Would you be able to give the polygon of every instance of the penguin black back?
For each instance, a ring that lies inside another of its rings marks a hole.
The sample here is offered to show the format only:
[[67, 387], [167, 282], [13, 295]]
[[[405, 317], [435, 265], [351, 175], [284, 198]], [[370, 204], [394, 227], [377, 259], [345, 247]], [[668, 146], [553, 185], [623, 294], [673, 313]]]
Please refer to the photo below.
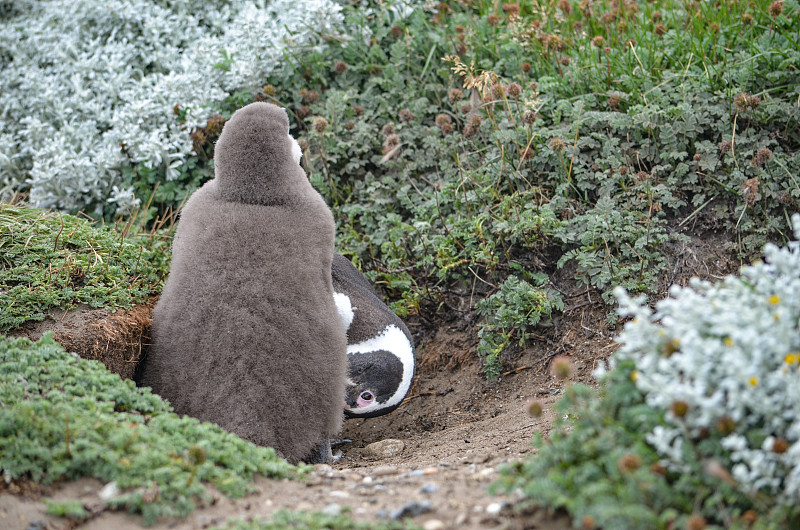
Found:
[[397, 315], [376, 296], [370, 283], [350, 261], [337, 253], [333, 256], [332, 277], [337, 307], [347, 332], [348, 382], [345, 394], [345, 415], [356, 417], [371, 417], [386, 414], [399, 406], [410, 388], [414, 373], [414, 356], [413, 341], [407, 327]]

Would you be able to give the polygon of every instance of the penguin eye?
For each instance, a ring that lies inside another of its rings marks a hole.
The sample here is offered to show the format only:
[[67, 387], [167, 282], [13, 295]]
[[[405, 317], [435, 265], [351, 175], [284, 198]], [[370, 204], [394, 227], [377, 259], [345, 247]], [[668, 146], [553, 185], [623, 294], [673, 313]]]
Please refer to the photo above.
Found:
[[372, 393], [368, 391], [364, 391], [366, 392], [361, 393], [360, 397], [365, 401], [370, 401], [374, 399], [374, 397]]

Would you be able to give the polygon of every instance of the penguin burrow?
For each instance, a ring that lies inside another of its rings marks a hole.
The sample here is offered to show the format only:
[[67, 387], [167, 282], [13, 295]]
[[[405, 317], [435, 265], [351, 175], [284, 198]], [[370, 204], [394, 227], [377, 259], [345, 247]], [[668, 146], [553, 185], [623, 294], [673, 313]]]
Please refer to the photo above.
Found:
[[337, 253], [333, 256], [332, 276], [336, 305], [347, 333], [348, 378], [346, 387], [345, 414], [352, 417], [374, 417], [390, 412], [398, 407], [410, 389], [415, 367], [413, 340], [407, 327], [397, 315], [377, 297], [368, 281], [349, 260]]
[[183, 208], [174, 241], [170, 273], [153, 315], [153, 344], [143, 372], [143, 383], [168, 400], [177, 412], [210, 421], [257, 444], [273, 448], [291, 463], [321, 455], [323, 460], [330, 457], [329, 440], [341, 431], [346, 373], [346, 338], [334, 300], [331, 273], [334, 239], [334, 217], [299, 165], [301, 150], [289, 133], [289, 122], [285, 110], [267, 103], [253, 103], [235, 112], [224, 128], [215, 148], [215, 177], [195, 192]]

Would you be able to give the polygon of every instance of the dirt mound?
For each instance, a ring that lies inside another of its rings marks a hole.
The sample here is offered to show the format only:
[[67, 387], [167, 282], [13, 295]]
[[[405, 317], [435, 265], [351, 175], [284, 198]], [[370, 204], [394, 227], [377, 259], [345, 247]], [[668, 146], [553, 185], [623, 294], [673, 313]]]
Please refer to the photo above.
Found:
[[92, 308], [86, 305], [79, 305], [76, 309], [68, 311], [58, 310], [49, 312], [43, 322], [29, 322], [8, 334], [13, 337], [24, 337], [37, 341], [46, 332], [51, 331], [55, 340], [64, 346], [67, 351], [76, 353], [83, 358], [102, 362], [110, 371], [128, 379], [133, 379], [136, 369], [150, 343], [149, 331], [152, 320], [151, 313], [156, 299], [152, 299], [147, 304], [136, 305], [129, 310], [120, 309], [115, 312], [105, 309]]

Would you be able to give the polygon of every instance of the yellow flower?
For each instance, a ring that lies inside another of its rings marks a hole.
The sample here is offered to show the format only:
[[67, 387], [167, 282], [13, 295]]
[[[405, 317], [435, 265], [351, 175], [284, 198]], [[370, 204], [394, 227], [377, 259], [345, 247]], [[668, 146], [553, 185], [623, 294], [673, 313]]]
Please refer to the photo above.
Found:
[[630, 375], [630, 379], [635, 382], [638, 378], [639, 373], [638, 370], [633, 370]]
[[773, 305], [777, 305], [780, 301], [780, 300], [779, 296], [775, 295], [774, 295], [768, 298], [769, 303]]
[[749, 385], [752, 386], [756, 386], [759, 382], [759, 378], [756, 376], [751, 376], [748, 381]]
[[724, 345], [728, 347], [729, 347], [733, 346], [734, 342], [732, 338], [728, 337], [725, 337], [723, 340]]
[[787, 353], [784, 359], [785, 363], [790, 365], [793, 364], [798, 363], [799, 360], [800, 362], [800, 353]]

